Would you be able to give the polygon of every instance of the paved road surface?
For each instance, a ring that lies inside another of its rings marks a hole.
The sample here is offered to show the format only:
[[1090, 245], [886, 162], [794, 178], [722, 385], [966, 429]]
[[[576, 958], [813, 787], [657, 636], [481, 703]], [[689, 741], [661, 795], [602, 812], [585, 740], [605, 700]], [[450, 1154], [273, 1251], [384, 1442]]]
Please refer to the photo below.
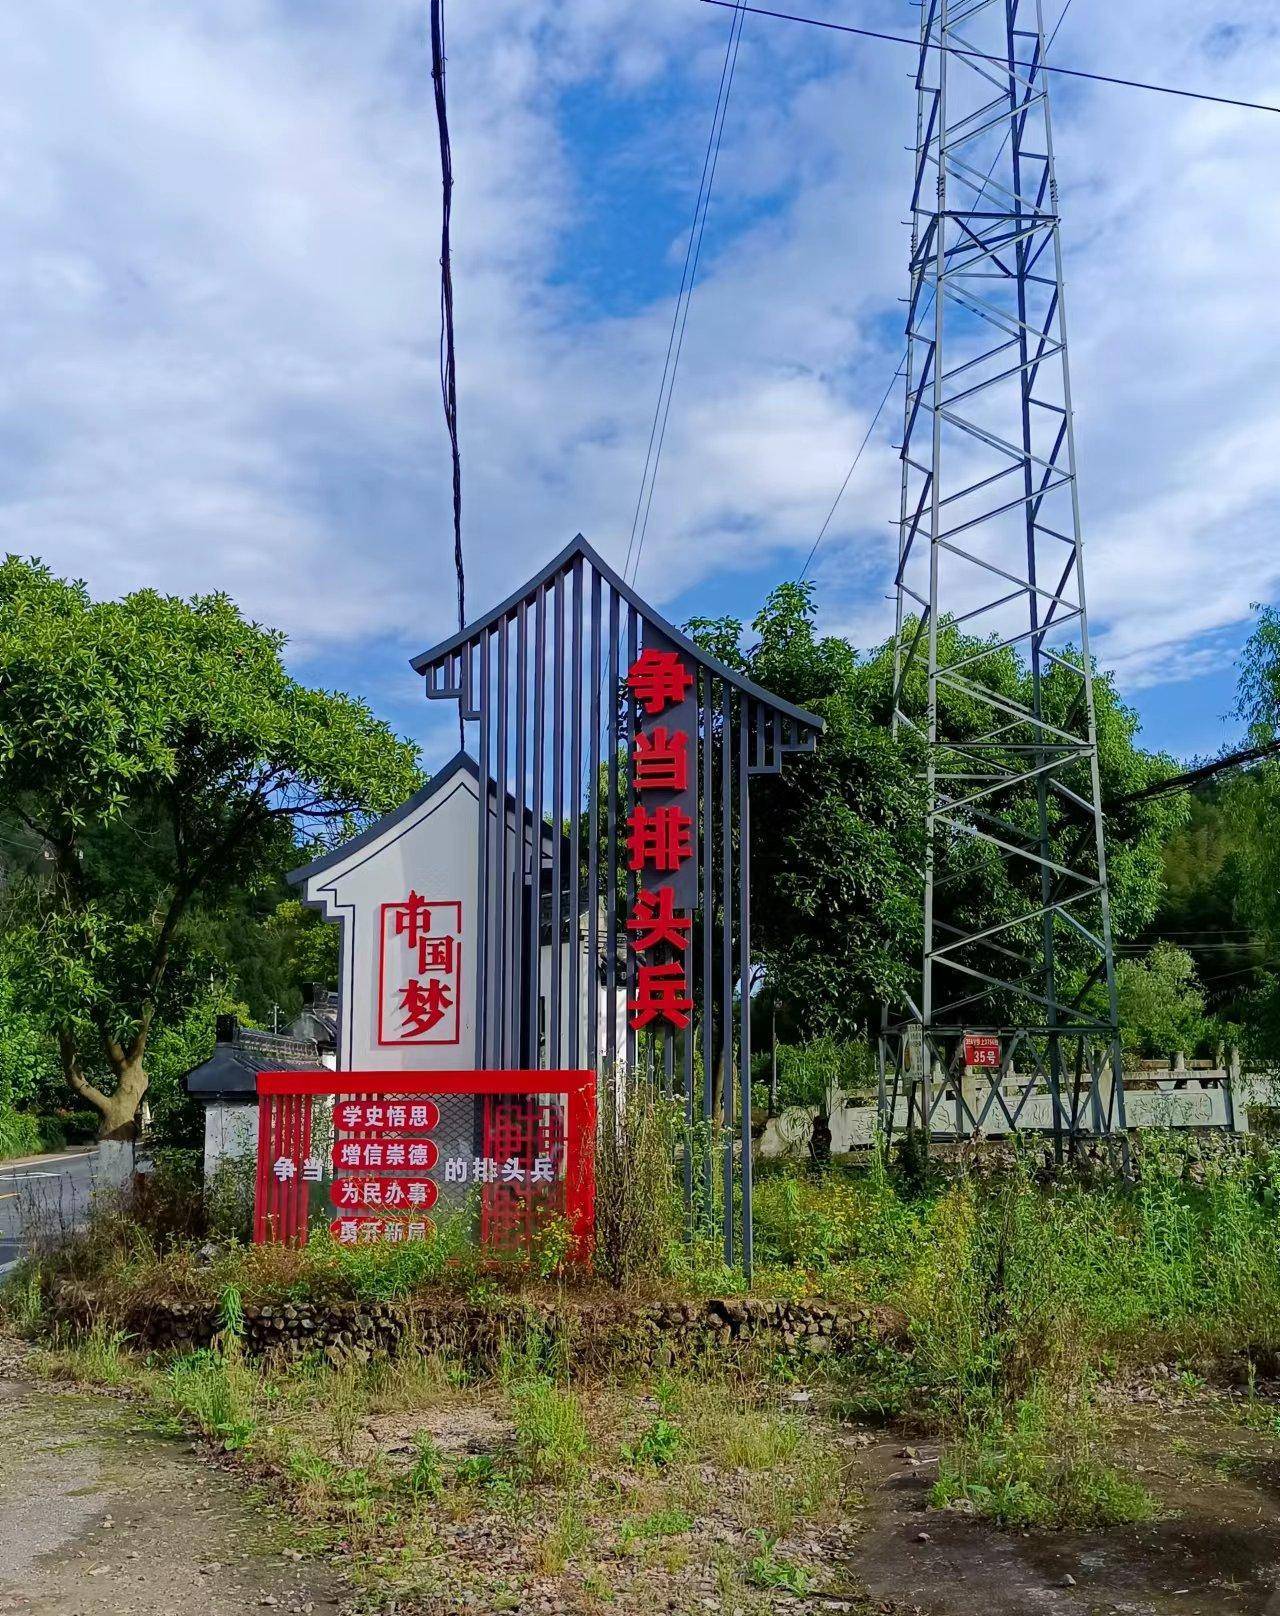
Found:
[[0, 1276], [24, 1254], [27, 1232], [34, 1218], [64, 1228], [72, 1227], [87, 1210], [94, 1182], [96, 1148], [89, 1146], [8, 1162], [0, 1162]]
[[[0, 1611], [20, 1616], [238, 1616], [272, 1606], [279, 1616], [338, 1616], [345, 1590], [336, 1572], [309, 1559], [307, 1542], [287, 1521], [254, 1505], [225, 1476], [200, 1466], [184, 1445], [155, 1436], [128, 1402], [0, 1377]], [[0, 1371], [7, 1345], [0, 1338]]]

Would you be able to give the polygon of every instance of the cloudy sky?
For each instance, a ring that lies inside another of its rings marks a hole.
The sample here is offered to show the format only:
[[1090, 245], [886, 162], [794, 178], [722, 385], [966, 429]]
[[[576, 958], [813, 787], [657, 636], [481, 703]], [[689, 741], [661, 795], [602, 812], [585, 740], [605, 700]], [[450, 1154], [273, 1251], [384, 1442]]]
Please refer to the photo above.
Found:
[[[299, 675], [358, 691], [438, 758], [450, 731], [421, 699], [405, 660], [450, 630], [453, 601], [447, 456], [436, 379], [438, 175], [423, 0], [41, 0], [0, 14], [0, 171], [5, 217], [0, 323], [4, 348], [1, 541], [109, 594], [148, 584], [173, 592], [226, 589], [254, 616], [286, 629]], [[730, 15], [691, 0], [450, 0], [449, 79], [455, 160], [456, 280], [469, 598], [479, 608], [506, 592], [580, 529], [615, 562], [625, 553]], [[1272, 200], [1280, 117], [1060, 80], [1054, 92], [1094, 646], [1143, 713], [1146, 741], [1185, 755], [1220, 745], [1252, 602], [1280, 596], [1280, 339], [1275, 314], [1280, 215]], [[749, 16], [639, 585], [672, 615], [752, 611], [763, 591], [801, 566], [900, 355], [913, 106], [910, 51]], [[1228, 26], [1209, 0], [1074, 0], [1054, 48], [1059, 62], [1268, 101], [1280, 101], [1280, 29], [1266, 0], [1236, 0]], [[815, 563], [824, 622], [867, 645], [885, 632], [897, 479], [888, 409]], [[910, 32], [917, 14], [905, 0], [811, 0], [810, 14]]]

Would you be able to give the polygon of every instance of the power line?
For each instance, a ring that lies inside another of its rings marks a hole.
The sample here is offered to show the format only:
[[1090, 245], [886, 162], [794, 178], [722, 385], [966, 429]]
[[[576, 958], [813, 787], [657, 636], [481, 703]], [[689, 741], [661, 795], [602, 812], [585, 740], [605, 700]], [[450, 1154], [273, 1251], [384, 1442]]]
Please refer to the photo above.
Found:
[[[465, 577], [461, 523], [462, 495], [457, 413], [456, 364], [451, 257], [451, 217], [453, 182], [450, 135], [448, 128], [445, 79], [444, 0], [431, 0], [430, 21], [434, 99], [438, 129], [442, 177], [440, 333], [440, 379], [445, 418], [451, 447], [454, 550], [459, 630], [465, 628]], [[465, 725], [459, 705], [460, 742], [465, 747]]]
[[1114, 799], [1107, 804], [1108, 810], [1200, 785], [1227, 770], [1257, 762], [1280, 754], [1280, 739], [1234, 751], [1208, 763]]
[[[813, 544], [800, 575], [800, 581], [803, 581], [849, 484], [893, 390], [894, 382], [903, 375], [908, 352], [905, 348], [867, 431], [845, 476], [844, 480]], [[1011, 135], [1011, 128], [1006, 130], [985, 177], [974, 198], [975, 207], [985, 193]], [[1074, 0], [1066, 0], [1046, 43], [1045, 53], [1051, 48]], [[932, 305], [934, 293], [931, 289], [919, 318], [924, 319]]]
[[827, 515], [813, 544], [800, 574], [800, 580], [803, 581], [832, 520], [893, 390], [895, 382], [905, 373], [900, 367], [893, 374]]
[[735, 12], [728, 36], [713, 115], [668, 344], [630, 536], [623, 576], [635, 583], [648, 524], [699, 260], [733, 81], [746, 8], [735, 2], [728, 7]]
[[[1038, 62], [1012, 60], [989, 53], [957, 46], [945, 46], [926, 41], [923, 48], [996, 64], [1005, 69], [1022, 68], [1032, 72], [1050, 72], [1079, 79], [1241, 108], [1280, 114], [1280, 106], [1250, 101], [1177, 87]], [[742, 10], [758, 15], [805, 24], [826, 30], [909, 46], [919, 52], [922, 42], [917, 39], [811, 17], [740, 4], [738, 0], [701, 0], [705, 4]]]

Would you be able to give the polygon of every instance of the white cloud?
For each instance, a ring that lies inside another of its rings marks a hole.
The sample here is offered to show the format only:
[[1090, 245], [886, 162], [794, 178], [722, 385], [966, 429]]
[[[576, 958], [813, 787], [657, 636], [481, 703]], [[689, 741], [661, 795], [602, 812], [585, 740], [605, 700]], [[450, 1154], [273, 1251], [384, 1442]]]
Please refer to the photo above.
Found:
[[[449, 628], [452, 595], [445, 445], [435, 381], [438, 181], [422, 8], [405, 0], [355, 8], [326, 1], [49, 0], [0, 17], [0, 189], [11, 238], [0, 273], [5, 438], [0, 540], [110, 592], [150, 582], [175, 591], [221, 588], [294, 635], [300, 656], [348, 658], [366, 642], [381, 669]], [[1062, 86], [1058, 119], [1081, 465], [1096, 648], [1135, 684], [1226, 654], [1231, 629], [1280, 578], [1272, 534], [1280, 497], [1280, 383], [1271, 318], [1280, 218], [1267, 204], [1275, 119], [1117, 91]], [[565, 272], [568, 245], [591, 231], [593, 153], [564, 110], [584, 90], [627, 112], [643, 170], [689, 198], [660, 228], [675, 284], [728, 17], [690, 0], [655, 0], [620, 19], [615, 0], [482, 0], [449, 8], [462, 433], [470, 598], [479, 606], [540, 563], [579, 527], [615, 558], [624, 552], [671, 314], [666, 294], [633, 313], [599, 313]], [[794, 568], [808, 550], [898, 356], [911, 126], [910, 55], [749, 17], [640, 583], [663, 600], [739, 568]], [[1057, 48], [1062, 60], [1248, 92], [1280, 82], [1280, 46], [1261, 3], [1238, 7], [1241, 36], [1218, 37], [1209, 0], [1138, 1], [1069, 21]], [[819, 556], [826, 616], [869, 638], [887, 625], [897, 478], [892, 400]], [[910, 9], [883, 0], [874, 18], [909, 23]]]

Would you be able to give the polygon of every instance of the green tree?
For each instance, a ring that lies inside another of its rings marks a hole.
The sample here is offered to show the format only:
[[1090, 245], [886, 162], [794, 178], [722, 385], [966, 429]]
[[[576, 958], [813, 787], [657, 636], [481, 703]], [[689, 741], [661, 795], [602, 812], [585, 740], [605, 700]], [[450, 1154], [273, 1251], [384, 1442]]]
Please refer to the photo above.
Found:
[[195, 962], [183, 930], [193, 913], [273, 881], [296, 858], [297, 842], [341, 837], [406, 798], [419, 782], [415, 751], [349, 696], [303, 687], [282, 667], [283, 636], [246, 620], [228, 598], [218, 594], [185, 601], [146, 590], [116, 601], [94, 602], [83, 584], [59, 580], [43, 565], [10, 556], [0, 567], [0, 813], [22, 825], [42, 855], [9, 896], [10, 944], [21, 973], [24, 1004], [56, 1038], [64, 1077], [76, 1094], [100, 1113], [102, 1138], [130, 1138], [147, 1084], [147, 1046], [157, 1018], [176, 1026], [196, 992]]
[[[1243, 918], [1254, 927], [1261, 960], [1256, 975], [1257, 986], [1246, 1007], [1246, 1034], [1253, 1059], [1273, 1068], [1280, 1060], [1280, 761], [1273, 757], [1247, 772], [1234, 784], [1230, 794], [1230, 812], [1239, 843], [1240, 910]], [[1254, 630], [1240, 657], [1237, 714], [1248, 725], [1251, 741], [1261, 745], [1280, 740], [1280, 608], [1260, 608]]]
[[892, 739], [877, 707], [877, 693], [854, 649], [841, 637], [815, 633], [812, 584], [784, 584], [772, 592], [752, 624], [758, 639], [745, 655], [740, 648], [742, 625], [734, 619], [697, 620], [690, 626], [703, 646], [772, 692], [823, 717], [826, 726], [813, 755], [790, 758], [783, 776], [753, 782], [752, 946], [767, 962], [770, 988], [776, 993], [781, 1033], [791, 1042], [826, 1035], [847, 1039], [866, 1026], [880, 997], [896, 995], [919, 943], [922, 910], [912, 867], [918, 863], [919, 785], [912, 753]]
[[[690, 627], [702, 645], [767, 689], [819, 714], [827, 725], [813, 754], [790, 759], [782, 777], [761, 777], [753, 788], [753, 947], [765, 958], [788, 1041], [826, 1034], [847, 1039], [875, 1028], [881, 1000], [895, 1001], [919, 966], [923, 929], [921, 877], [924, 793], [921, 749], [909, 732], [890, 736], [894, 673], [891, 644], [861, 656], [844, 638], [817, 634], [813, 585], [788, 583], [772, 591], [753, 623], [754, 643], [742, 650], [743, 626], [732, 618], [695, 621]], [[1160, 900], [1163, 842], [1187, 812], [1183, 796], [1126, 803], [1129, 794], [1176, 771], [1172, 759], [1143, 752], [1136, 744], [1137, 715], [1119, 699], [1109, 676], [1094, 679], [1100, 773], [1108, 814], [1108, 848], [1113, 920], [1118, 936], [1129, 935], [1150, 922]], [[951, 849], [947, 898], [954, 918], [988, 924], [1026, 912], [1031, 905], [1010, 878], [1009, 863], [972, 839]], [[1016, 702], [1029, 703], [1029, 672], [1014, 650], [964, 635], [950, 622], [940, 625], [940, 656], [944, 662], [986, 653], [985, 683], [1001, 685]], [[940, 690], [944, 732], [956, 736], [990, 727], [990, 713], [954, 688]], [[1080, 691], [1078, 677], [1055, 664], [1043, 683], [1046, 717], [1064, 716]], [[1059, 943], [1065, 971], [1084, 976], [1083, 952], [1066, 933]], [[1032, 830], [1037, 806], [1031, 790], [1004, 808]], [[923, 669], [917, 669], [904, 695], [908, 705], [923, 700]]]
[[1142, 959], [1121, 959], [1116, 969], [1122, 1044], [1126, 1052], [1137, 1057], [1171, 1056], [1178, 1052], [1192, 1055], [1216, 1027], [1207, 1015], [1205, 994], [1199, 982], [1194, 961], [1187, 952], [1169, 942], [1159, 942]]
[[49, 1098], [52, 1082], [57, 1076], [56, 1050], [38, 1021], [23, 1005], [19, 989], [6, 962], [0, 956], [0, 1110], [38, 1107]]
[[1165, 891], [1152, 934], [1174, 942], [1194, 958], [1211, 1012], [1224, 1023], [1246, 1022], [1259, 967], [1264, 961], [1245, 888], [1251, 843], [1257, 832], [1254, 815], [1260, 781], [1253, 770], [1202, 787], [1191, 795], [1188, 821], [1172, 833], [1163, 850]]
[[[282, 1027], [292, 1021], [301, 1009], [306, 983], [337, 986], [338, 928], [325, 922], [318, 912], [299, 903], [282, 879], [258, 890], [232, 893], [215, 908], [205, 906], [196, 911], [189, 922], [190, 939], [211, 961], [214, 979], [231, 987], [242, 1002], [246, 1019], [253, 1024], [272, 1029], [277, 1019]], [[304, 863], [305, 855], [300, 850], [294, 860]]]

